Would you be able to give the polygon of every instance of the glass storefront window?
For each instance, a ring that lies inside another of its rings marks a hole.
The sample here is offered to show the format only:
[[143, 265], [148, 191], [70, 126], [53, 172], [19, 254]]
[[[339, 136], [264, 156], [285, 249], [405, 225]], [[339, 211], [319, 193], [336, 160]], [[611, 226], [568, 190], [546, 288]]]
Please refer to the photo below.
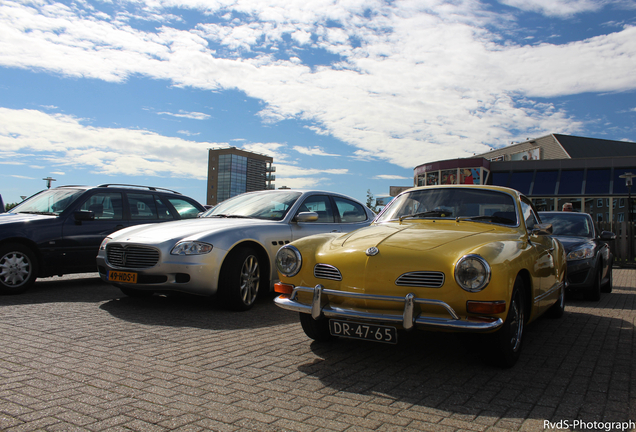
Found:
[[508, 185], [510, 174], [509, 172], [493, 172], [492, 175], [492, 184], [496, 186], [498, 186], [507, 187]]
[[558, 171], [554, 170], [555, 171], [537, 171], [535, 178], [534, 185], [532, 193], [534, 195], [555, 195], [556, 184], [558, 177]]
[[[620, 176], [629, 172], [636, 175], [636, 168], [614, 168], [614, 181], [613, 194], [622, 194], [627, 195], [628, 193], [626, 182], [624, 178], [620, 178]], [[632, 191], [632, 196], [636, 196], [636, 187], [632, 185], [631, 193]]]
[[439, 183], [439, 173], [438, 171], [434, 171], [432, 172], [428, 172], [426, 175], [426, 185], [438, 185]]
[[441, 171], [441, 184], [457, 184], [457, 171], [458, 170], [455, 169], [451, 170], [445, 170]]
[[584, 170], [564, 170], [561, 172], [561, 176], [559, 184], [559, 189], [557, 193], [560, 195], [580, 195], [582, 192], [582, 186]]
[[555, 207], [555, 200], [551, 198], [533, 198], [532, 201], [533, 204], [537, 210], [538, 211], [552, 211], [556, 210]]
[[530, 187], [534, 174], [533, 170], [526, 172], [512, 172], [510, 176], [510, 183], [509, 187], [515, 189], [520, 192], [524, 194], [529, 194]]
[[606, 194], [610, 193], [610, 183], [611, 173], [609, 169], [588, 169], [587, 174], [585, 190], [585, 194], [590, 195]]
[[480, 179], [480, 168], [461, 168], [460, 171], [460, 184], [477, 184], [475, 185], [481, 184]]

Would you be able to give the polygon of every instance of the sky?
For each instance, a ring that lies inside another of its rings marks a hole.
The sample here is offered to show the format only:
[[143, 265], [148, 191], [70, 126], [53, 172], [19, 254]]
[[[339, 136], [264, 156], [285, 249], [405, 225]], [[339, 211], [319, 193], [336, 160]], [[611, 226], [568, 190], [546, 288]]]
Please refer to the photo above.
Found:
[[636, 0], [77, 0], [0, 0], [0, 196], [10, 204], [47, 187], [43, 178], [54, 177], [53, 185], [119, 183], [156, 186], [176, 190], [206, 204], [208, 149], [232, 146], [274, 157], [277, 187], [313, 188], [341, 192], [365, 202], [368, 190], [376, 197], [388, 196], [390, 186], [413, 185], [413, 167], [433, 161], [468, 157], [510, 144], [555, 133], [636, 142]]

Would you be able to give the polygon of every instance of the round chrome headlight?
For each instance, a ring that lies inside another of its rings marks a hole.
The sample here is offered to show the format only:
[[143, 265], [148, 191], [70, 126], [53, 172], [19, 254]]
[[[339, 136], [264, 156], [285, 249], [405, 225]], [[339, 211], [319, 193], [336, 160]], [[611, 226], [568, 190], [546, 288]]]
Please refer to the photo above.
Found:
[[477, 292], [482, 290], [489, 284], [491, 273], [490, 267], [486, 261], [481, 257], [477, 255], [466, 255], [459, 260], [455, 267], [455, 279], [459, 286], [463, 289], [470, 292]]
[[302, 264], [302, 258], [298, 249], [291, 245], [285, 245], [277, 253], [275, 261], [277, 269], [281, 274], [287, 277], [293, 277], [300, 271]]

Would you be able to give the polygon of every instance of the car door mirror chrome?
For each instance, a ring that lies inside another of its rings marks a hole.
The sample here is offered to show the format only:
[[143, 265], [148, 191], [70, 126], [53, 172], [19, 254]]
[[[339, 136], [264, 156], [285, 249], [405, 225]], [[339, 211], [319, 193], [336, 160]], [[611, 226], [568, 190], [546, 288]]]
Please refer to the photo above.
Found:
[[538, 224], [534, 225], [533, 230], [532, 228], [531, 234], [535, 236], [546, 235], [551, 235], [553, 232], [553, 228], [552, 224], [548, 223], [540, 223], [542, 224]]
[[317, 221], [319, 217], [318, 213], [314, 212], [301, 212], [300, 214], [299, 212], [295, 218], [296, 223], [297, 222], [313, 222]]

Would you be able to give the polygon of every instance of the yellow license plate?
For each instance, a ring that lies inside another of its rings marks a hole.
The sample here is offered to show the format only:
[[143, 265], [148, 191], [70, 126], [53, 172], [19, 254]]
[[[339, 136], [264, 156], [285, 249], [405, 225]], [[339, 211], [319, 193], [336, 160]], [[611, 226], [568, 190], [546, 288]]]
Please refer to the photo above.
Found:
[[132, 283], [137, 283], [137, 273], [129, 272], [113, 271], [109, 271], [108, 276], [108, 280], [113, 282]]

